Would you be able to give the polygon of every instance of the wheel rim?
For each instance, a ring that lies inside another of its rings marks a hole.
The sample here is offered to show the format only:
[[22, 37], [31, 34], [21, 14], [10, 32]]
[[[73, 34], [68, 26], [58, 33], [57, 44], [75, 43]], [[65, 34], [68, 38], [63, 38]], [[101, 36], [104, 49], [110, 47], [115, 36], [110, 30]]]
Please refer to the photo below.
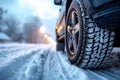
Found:
[[66, 41], [68, 49], [69, 52], [68, 52], [71, 57], [73, 57], [77, 54], [79, 45], [78, 46], [80, 39], [79, 40], [80, 32], [80, 27], [78, 19], [78, 17], [77, 12], [74, 8], [70, 13], [68, 17], [68, 20], [66, 28]]

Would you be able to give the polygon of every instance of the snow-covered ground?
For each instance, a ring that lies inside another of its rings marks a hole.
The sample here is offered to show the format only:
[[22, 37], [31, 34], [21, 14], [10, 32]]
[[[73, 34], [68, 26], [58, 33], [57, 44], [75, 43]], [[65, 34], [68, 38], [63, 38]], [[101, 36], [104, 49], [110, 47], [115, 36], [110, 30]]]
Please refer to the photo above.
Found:
[[0, 80], [40, 80], [42, 79], [42, 75], [44, 63], [46, 59], [48, 52], [49, 54], [49, 49], [53, 46], [51, 45], [42, 45], [26, 44], [4, 44], [2, 45], [1, 43], [0, 50]]
[[[91, 70], [85, 69], [87, 70], [82, 69], [70, 64], [68, 60], [65, 52], [56, 52], [55, 50], [55, 46], [51, 45], [47, 45], [39, 44], [38, 45], [32, 44], [20, 44], [16, 43], [12, 44], [10, 43], [8, 44], [0, 44], [0, 80], [120, 80], [120, 68], [115, 68], [107, 70]], [[119, 48], [115, 48], [117, 49], [114, 49], [115, 53], [119, 52], [120, 50]]]
[[[120, 68], [113, 66], [115, 67], [111, 67], [106, 69], [92, 70], [86, 69], [82, 69], [70, 64], [70, 62], [68, 60], [65, 52], [60, 52], [52, 51], [51, 54], [48, 54], [48, 57], [45, 63], [43, 71], [43, 80], [120, 80]], [[119, 50], [119, 48], [115, 48], [116, 52], [120, 51]], [[113, 63], [112, 65], [114, 65]]]

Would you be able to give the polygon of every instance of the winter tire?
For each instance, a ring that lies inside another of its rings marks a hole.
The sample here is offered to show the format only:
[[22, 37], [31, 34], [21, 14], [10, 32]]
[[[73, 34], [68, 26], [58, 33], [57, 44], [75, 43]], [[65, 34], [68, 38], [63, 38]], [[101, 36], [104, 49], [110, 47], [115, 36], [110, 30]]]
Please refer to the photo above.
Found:
[[81, 1], [83, 0], [73, 0], [69, 8], [67, 15], [66, 24], [65, 43], [68, 56], [69, 59], [71, 63], [76, 65], [82, 68], [97, 68], [103, 66], [105, 63], [106, 65], [106, 60], [107, 60], [110, 54], [113, 47], [114, 37], [115, 33], [111, 30], [109, 29], [105, 29], [98, 27], [94, 21], [94, 19], [89, 15], [88, 14], [86, 9]]

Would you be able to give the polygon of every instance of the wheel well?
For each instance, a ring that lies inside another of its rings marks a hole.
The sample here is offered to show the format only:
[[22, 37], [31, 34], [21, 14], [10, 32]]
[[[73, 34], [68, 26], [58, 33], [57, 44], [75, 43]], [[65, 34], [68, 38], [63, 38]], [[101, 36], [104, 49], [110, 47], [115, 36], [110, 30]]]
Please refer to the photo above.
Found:
[[66, 5], [66, 11], [65, 15], [67, 16], [67, 13], [69, 8], [72, 1], [73, 0], [67, 0]]

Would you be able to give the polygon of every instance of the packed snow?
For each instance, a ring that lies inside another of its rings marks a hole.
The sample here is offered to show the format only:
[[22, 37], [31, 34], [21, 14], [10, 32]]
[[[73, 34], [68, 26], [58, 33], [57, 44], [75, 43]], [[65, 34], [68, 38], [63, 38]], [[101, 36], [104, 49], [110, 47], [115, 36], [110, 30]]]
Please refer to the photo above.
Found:
[[2, 45], [1, 43], [0, 50], [0, 80], [41, 80], [42, 77], [43, 67], [46, 57], [49, 51], [49, 49], [51, 46], [52, 45], [45, 46], [47, 45], [42, 45], [38, 46], [40, 45], [28, 44], [6, 44]]
[[[28, 44], [8, 43], [10, 44], [6, 43], [8, 44], [0, 44], [0, 80], [97, 80], [95, 79], [100, 80], [120, 80], [118, 73], [120, 73], [120, 69], [118, 67], [117, 69], [115, 68], [108, 70], [96, 70], [82, 69], [70, 64], [70, 63], [65, 52], [59, 52], [55, 51], [55, 47], [54, 45], [50, 45], [38, 44], [37, 45], [33, 44]], [[112, 51], [120, 51], [120, 49], [118, 48], [117, 48]], [[111, 75], [115, 75], [113, 74], [117, 75], [115, 77], [109, 76]], [[109, 73], [110, 75], [106, 74]]]

